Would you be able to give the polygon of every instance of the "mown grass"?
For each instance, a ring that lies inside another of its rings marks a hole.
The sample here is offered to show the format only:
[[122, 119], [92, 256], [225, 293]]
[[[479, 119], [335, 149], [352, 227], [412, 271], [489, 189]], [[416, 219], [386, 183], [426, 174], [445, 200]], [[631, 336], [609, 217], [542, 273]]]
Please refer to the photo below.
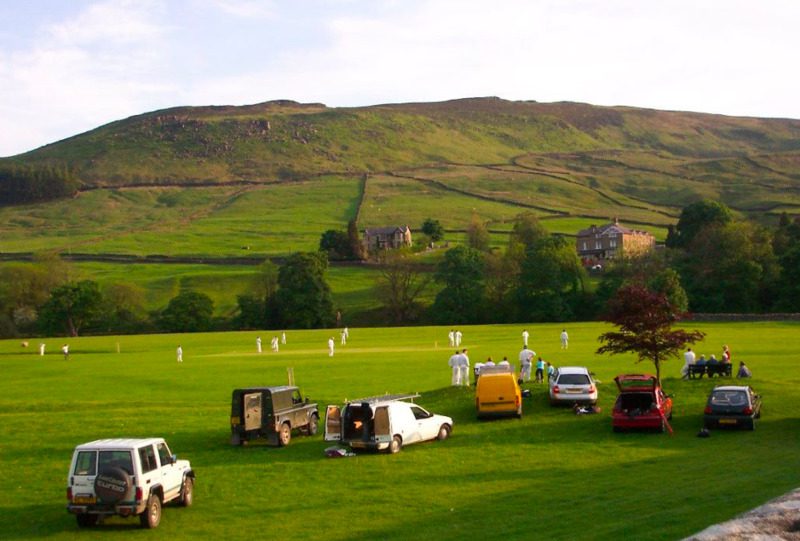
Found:
[[[179, 456], [190, 459], [198, 474], [194, 508], [166, 508], [159, 533], [172, 539], [249, 539], [255, 534], [284, 539], [622, 539], [676, 539], [753, 507], [800, 484], [800, 422], [796, 406], [800, 397], [800, 373], [795, 342], [797, 323], [697, 324], [709, 335], [696, 351], [709, 354], [729, 343], [736, 359], [746, 360], [756, 374], [751, 384], [764, 396], [764, 415], [755, 432], [713, 432], [711, 439], [696, 439], [706, 395], [715, 382], [677, 379], [680, 361], [667, 362], [664, 385], [675, 399], [674, 436], [648, 433], [613, 434], [608, 414], [614, 399], [613, 375], [650, 369], [627, 359], [595, 356], [601, 323], [570, 324], [570, 349], [558, 349], [558, 325], [529, 325], [534, 350], [557, 365], [588, 365], [600, 378], [600, 415], [575, 417], [569, 409], [548, 407], [544, 387], [532, 385], [533, 397], [526, 400], [524, 418], [479, 423], [474, 416], [472, 389], [449, 387], [447, 327], [352, 329], [349, 343], [328, 359], [325, 342], [332, 330], [291, 331], [280, 353], [255, 354], [254, 337], [269, 338], [271, 331], [214, 334], [93, 337], [70, 340], [72, 356], [66, 363], [56, 351], [64, 339], [46, 339], [48, 354], [42, 358], [16, 341], [0, 341], [3, 377], [0, 383], [0, 464], [6, 488], [0, 492], [0, 529], [5, 539], [141, 538], [136, 522], [116, 519], [96, 530], [78, 531], [74, 519], [64, 512], [64, 491], [71, 450], [76, 444], [103, 437], [164, 435]], [[420, 405], [455, 418], [454, 432], [449, 441], [410, 446], [398, 455], [366, 454], [339, 460], [324, 459], [322, 436], [296, 436], [287, 448], [228, 446], [229, 398], [234, 387], [285, 383], [287, 367], [292, 367], [299, 385], [322, 407], [372, 393], [418, 391]], [[463, 329], [473, 363], [490, 355], [516, 357], [522, 326], [471, 326]], [[173, 350], [182, 343], [185, 363], [176, 364]]]

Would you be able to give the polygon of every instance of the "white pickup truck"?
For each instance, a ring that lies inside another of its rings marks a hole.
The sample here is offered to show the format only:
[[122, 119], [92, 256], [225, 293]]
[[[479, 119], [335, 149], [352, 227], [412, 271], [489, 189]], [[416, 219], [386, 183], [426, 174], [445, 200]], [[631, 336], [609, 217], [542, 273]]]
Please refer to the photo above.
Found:
[[148, 438], [144, 439], [110, 439], [98, 440], [80, 445], [74, 451], [67, 481], [68, 512], [76, 515], [78, 527], [87, 527], [96, 525], [101, 517], [116, 515], [127, 517], [138, 516], [143, 527], [155, 528], [160, 524], [162, 505], [173, 501], [187, 507], [192, 504], [195, 475], [188, 460], [179, 460], [170, 451], [163, 438]]
[[391, 453], [397, 453], [405, 445], [423, 441], [446, 439], [452, 431], [453, 421], [450, 417], [434, 414], [413, 403], [402, 401], [419, 395], [387, 395], [360, 399], [347, 402], [344, 406], [326, 406], [325, 441], [341, 441], [354, 449], [367, 449], [386, 450]]

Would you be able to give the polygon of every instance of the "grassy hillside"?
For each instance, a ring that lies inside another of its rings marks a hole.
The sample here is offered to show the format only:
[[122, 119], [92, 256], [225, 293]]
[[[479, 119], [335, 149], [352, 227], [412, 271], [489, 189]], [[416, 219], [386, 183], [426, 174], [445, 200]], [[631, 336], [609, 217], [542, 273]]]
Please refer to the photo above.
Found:
[[[281, 539], [328, 540], [409, 539], [463, 540], [551, 539], [556, 540], [610, 539], [677, 540], [761, 504], [800, 485], [800, 425], [796, 405], [800, 399], [800, 372], [796, 360], [797, 323], [697, 324], [709, 336], [695, 349], [707, 355], [730, 343], [736, 360], [745, 360], [755, 373], [751, 385], [764, 396], [763, 415], [755, 431], [713, 431], [709, 439], [696, 438], [707, 393], [719, 380], [680, 381], [678, 359], [666, 362], [664, 386], [674, 399], [673, 435], [648, 433], [613, 434], [609, 415], [616, 393], [614, 375], [650, 370], [627, 357], [601, 357], [594, 355], [603, 324], [572, 323], [568, 351], [559, 350], [559, 325], [527, 325], [535, 351], [558, 366], [583, 365], [598, 373], [601, 414], [576, 416], [567, 408], [550, 408], [544, 386], [530, 384], [533, 396], [523, 401], [523, 419], [476, 421], [473, 388], [450, 388], [446, 327], [351, 329], [349, 342], [328, 358], [325, 343], [330, 331], [291, 331], [279, 353], [255, 354], [255, 332], [79, 338], [71, 340], [71, 361], [64, 362], [58, 350], [64, 339], [44, 339], [48, 354], [42, 357], [13, 340], [0, 341], [0, 417], [0, 464], [6, 487], [0, 494], [0, 529], [7, 540], [108, 538], [142, 539], [137, 520], [112, 519], [95, 531], [80, 531], [65, 510], [65, 484], [73, 447], [98, 438], [164, 436], [178, 457], [190, 460], [198, 475], [193, 507], [166, 507], [158, 535], [171, 539], [252, 539], [254, 531]], [[325, 459], [323, 437], [294, 435], [288, 448], [229, 445], [230, 392], [236, 387], [284, 384], [287, 367], [293, 367], [297, 382], [321, 408], [351, 398], [389, 392], [420, 392], [419, 405], [454, 418], [453, 435], [446, 441], [408, 446], [396, 455], [366, 453], [346, 459]], [[517, 355], [522, 325], [510, 326], [472, 326], [462, 329], [472, 360]], [[184, 364], [174, 362], [177, 343], [184, 347]]]
[[[34, 252], [215, 257], [280, 257], [295, 251], [315, 250], [325, 229], [343, 229], [354, 218], [362, 228], [406, 223], [416, 231], [427, 217], [437, 219], [445, 226], [447, 243], [460, 242], [473, 215], [487, 223], [494, 245], [502, 245], [516, 215], [531, 212], [551, 231], [573, 236], [580, 229], [618, 217], [624, 225], [646, 229], [662, 241], [684, 206], [705, 197], [723, 202], [741, 216], [772, 224], [779, 213], [800, 214], [800, 121], [733, 117], [568, 103], [509, 102], [491, 97], [435, 103], [402, 104], [355, 108], [337, 108], [283, 101], [240, 107], [181, 107], [133, 116], [4, 161], [70, 167], [84, 185], [75, 198], [34, 205], [0, 207], [0, 252]], [[161, 266], [161, 282], [149, 293], [152, 302], [180, 277], [195, 270]], [[360, 307], [365, 305], [373, 275], [364, 270]], [[217, 304], [224, 313], [234, 300], [232, 295]], [[228, 271], [222, 271], [218, 283], [229, 283]], [[105, 274], [128, 274], [124, 267]], [[239, 291], [236, 283], [225, 291]]]

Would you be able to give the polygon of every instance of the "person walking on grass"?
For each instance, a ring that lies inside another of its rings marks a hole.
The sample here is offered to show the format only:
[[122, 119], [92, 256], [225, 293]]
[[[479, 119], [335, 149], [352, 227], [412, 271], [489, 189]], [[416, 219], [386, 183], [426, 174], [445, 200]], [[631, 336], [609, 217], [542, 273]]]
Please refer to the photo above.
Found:
[[64, 344], [61, 349], [64, 356], [64, 360], [66, 361], [69, 360], [69, 346], [68, 344]]
[[335, 342], [333, 337], [331, 336], [328, 340], [328, 356], [333, 358], [334, 354]]
[[523, 347], [519, 354], [520, 370], [520, 379], [526, 382], [530, 381], [532, 365], [532, 360], [536, 355], [534, 351], [528, 349], [527, 344], [523, 344]]
[[448, 361], [448, 365], [451, 369], [451, 386], [457, 386], [461, 384], [460, 377], [461, 373], [460, 368], [460, 353], [457, 349], [454, 354], [450, 357]]
[[462, 351], [459, 357], [459, 384], [465, 386], [469, 386], [469, 373], [470, 363], [469, 358], [467, 354], [468, 351], [465, 347]]
[[178, 363], [182, 363], [183, 362], [183, 358], [182, 357], [183, 353], [182, 346], [178, 345], [176, 352], [177, 361]]
[[561, 336], [560, 334], [561, 349], [565, 349], [564, 350], [568, 349], [568, 343], [569, 337], [567, 332], [566, 329], [562, 329]]
[[528, 345], [529, 335], [529, 331], [528, 333], [527, 329], [524, 329], [522, 333], [523, 343], [523, 344], [526, 348]]
[[256, 342], [257, 353], [262, 353], [262, 342], [260, 337], [257, 337]]

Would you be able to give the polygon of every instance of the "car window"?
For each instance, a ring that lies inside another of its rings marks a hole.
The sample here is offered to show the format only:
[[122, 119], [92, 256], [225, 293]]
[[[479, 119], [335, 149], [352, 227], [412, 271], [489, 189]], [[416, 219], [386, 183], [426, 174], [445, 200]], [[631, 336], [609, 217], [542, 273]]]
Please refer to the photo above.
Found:
[[149, 472], [157, 468], [157, 464], [154, 450], [152, 445], [148, 445], [143, 447], [138, 450], [142, 472], [145, 473]]
[[98, 468], [101, 470], [106, 467], [118, 467], [126, 471], [129, 475], [133, 475], [133, 471], [131, 455], [129, 451], [113, 451], [99, 451]]
[[292, 401], [294, 404], [298, 404], [302, 402], [302, 400], [301, 395], [299, 390], [294, 390], [292, 396]]
[[171, 454], [165, 442], [162, 442], [157, 445], [157, 447], [160, 463], [163, 466], [171, 463]]
[[709, 402], [713, 405], [728, 406], [742, 406], [747, 404], [747, 397], [745, 393], [740, 391], [714, 391]]
[[558, 377], [557, 383], [560, 385], [589, 385], [590, 381], [589, 377], [585, 374], [563, 374]]
[[83, 475], [90, 476], [96, 474], [96, 467], [97, 453], [94, 451], [80, 451], [77, 458], [74, 473], [76, 475]]
[[423, 409], [417, 406], [413, 406], [410, 408], [416, 420], [431, 418], [431, 414]]

